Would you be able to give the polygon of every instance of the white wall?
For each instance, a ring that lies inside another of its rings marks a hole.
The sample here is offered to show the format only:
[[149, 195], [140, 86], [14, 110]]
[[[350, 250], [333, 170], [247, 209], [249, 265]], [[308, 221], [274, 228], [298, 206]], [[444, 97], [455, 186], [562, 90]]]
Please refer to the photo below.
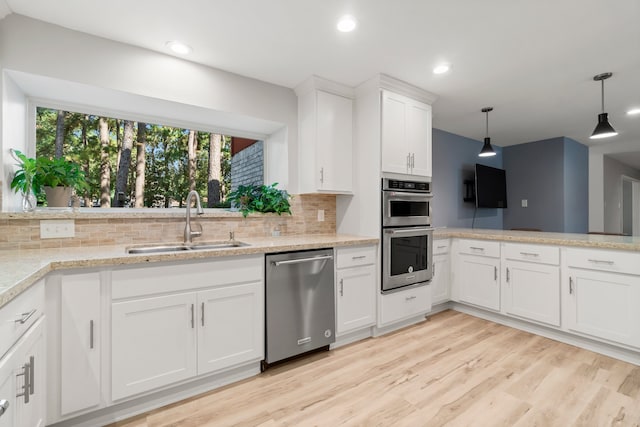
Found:
[[635, 169], [605, 155], [603, 165], [604, 188], [608, 189], [604, 193], [604, 231], [611, 233], [622, 233], [622, 176], [626, 176], [640, 180], [640, 170]]
[[[155, 99], [160, 103], [170, 101], [173, 106], [204, 109], [234, 118], [249, 118], [276, 124], [278, 131], [285, 126], [288, 150], [287, 173], [291, 191], [296, 192], [293, 184], [297, 182], [296, 163], [293, 156], [297, 153], [297, 99], [292, 89], [271, 84], [200, 65], [178, 58], [93, 36], [13, 14], [0, 21], [0, 66], [3, 70], [10, 70], [83, 84], [98, 90], [105, 90]], [[5, 139], [5, 128], [14, 126], [3, 113], [2, 152], [9, 146], [21, 142]], [[37, 85], [25, 92], [32, 97], [43, 97]], [[159, 114], [171, 119], [173, 108], [162, 106]], [[122, 107], [125, 111], [130, 103], [122, 101]], [[94, 99], [95, 105], [100, 106], [100, 99]], [[2, 92], [2, 99], [7, 101], [7, 94]], [[144, 111], [133, 112], [145, 115]], [[6, 91], [4, 82], [1, 90]]]
[[3, 97], [1, 109], [2, 124], [0, 136], [1, 140], [11, 142], [3, 147], [0, 153], [0, 167], [2, 186], [1, 190], [2, 196], [1, 205], [5, 211], [17, 211], [21, 210], [21, 199], [19, 195], [15, 195], [10, 188], [10, 183], [14, 175], [16, 161], [10, 154], [9, 148], [14, 148], [30, 156], [35, 154], [27, 147], [26, 126], [26, 122], [27, 100], [20, 88], [10, 79], [3, 79], [1, 84]]

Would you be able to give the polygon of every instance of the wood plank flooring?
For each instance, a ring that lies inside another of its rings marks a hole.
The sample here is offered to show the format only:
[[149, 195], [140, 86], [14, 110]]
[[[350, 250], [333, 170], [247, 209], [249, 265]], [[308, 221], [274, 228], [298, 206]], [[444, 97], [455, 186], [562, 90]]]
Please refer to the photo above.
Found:
[[429, 320], [386, 336], [365, 340], [330, 352], [320, 353], [270, 369], [258, 376], [112, 425], [112, 427], [271, 426], [409, 426], [640, 426], [640, 367], [568, 345], [453, 311], [446, 311], [433, 316]]

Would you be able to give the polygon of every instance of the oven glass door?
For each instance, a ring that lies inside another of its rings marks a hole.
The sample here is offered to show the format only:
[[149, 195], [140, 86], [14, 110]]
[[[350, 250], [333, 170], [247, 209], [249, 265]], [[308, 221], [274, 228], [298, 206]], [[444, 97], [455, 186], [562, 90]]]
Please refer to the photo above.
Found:
[[384, 229], [383, 248], [383, 292], [409, 285], [430, 280], [432, 275], [432, 229], [425, 227], [410, 227], [408, 228], [394, 228]]

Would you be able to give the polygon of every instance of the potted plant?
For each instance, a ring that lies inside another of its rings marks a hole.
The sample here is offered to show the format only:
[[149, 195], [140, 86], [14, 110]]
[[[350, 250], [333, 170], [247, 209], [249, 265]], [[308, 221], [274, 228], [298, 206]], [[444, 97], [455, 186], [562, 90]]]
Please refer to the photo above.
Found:
[[37, 202], [35, 193], [39, 192], [39, 188], [34, 188], [34, 183], [37, 187], [37, 183], [34, 182], [37, 168], [36, 159], [28, 157], [21, 152], [20, 151], [11, 149], [11, 154], [18, 163], [16, 164], [19, 168], [15, 173], [13, 178], [10, 184], [10, 188], [16, 192], [22, 192], [22, 210], [25, 212], [30, 212], [35, 209]]
[[68, 207], [73, 189], [79, 190], [87, 188], [84, 173], [78, 164], [59, 158], [50, 159], [46, 157], [29, 158], [17, 150], [11, 150], [18, 163], [19, 168], [15, 173], [10, 187], [16, 192], [20, 191], [23, 195], [23, 210], [27, 211], [34, 210], [36, 203], [36, 195], [41, 194], [43, 190], [46, 195], [48, 207]]
[[87, 188], [84, 173], [78, 164], [73, 162], [68, 161], [63, 158], [56, 158], [38, 157], [36, 160], [36, 173], [35, 177], [36, 187], [38, 187], [33, 189], [37, 191], [42, 188], [46, 195], [48, 207], [68, 207], [71, 197], [73, 189], [79, 190]]
[[241, 185], [234, 191], [229, 194], [227, 199], [232, 205], [240, 210], [245, 218], [251, 212], [273, 212], [279, 215], [283, 213], [291, 214], [290, 205], [289, 200], [291, 197], [286, 190], [281, 190], [276, 188], [277, 182], [269, 186], [263, 185], [259, 186], [253, 185]]

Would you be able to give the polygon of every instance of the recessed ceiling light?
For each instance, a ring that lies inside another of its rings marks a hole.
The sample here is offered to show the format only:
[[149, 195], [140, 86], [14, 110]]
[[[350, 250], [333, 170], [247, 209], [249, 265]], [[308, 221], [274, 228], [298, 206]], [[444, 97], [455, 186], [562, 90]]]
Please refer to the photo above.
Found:
[[448, 64], [440, 64], [433, 68], [433, 73], [436, 74], [442, 74], [447, 73], [450, 69], [450, 65]]
[[192, 48], [189, 46], [181, 42], [177, 41], [167, 41], [166, 46], [173, 52], [179, 54], [184, 55], [188, 54], [192, 52]]
[[633, 108], [635, 109], [628, 110], [626, 114], [629, 115], [636, 115], [640, 114], [640, 108]]
[[342, 32], [349, 32], [353, 31], [356, 27], [357, 26], [357, 22], [353, 16], [349, 15], [343, 15], [339, 20], [337, 24], [337, 29]]

